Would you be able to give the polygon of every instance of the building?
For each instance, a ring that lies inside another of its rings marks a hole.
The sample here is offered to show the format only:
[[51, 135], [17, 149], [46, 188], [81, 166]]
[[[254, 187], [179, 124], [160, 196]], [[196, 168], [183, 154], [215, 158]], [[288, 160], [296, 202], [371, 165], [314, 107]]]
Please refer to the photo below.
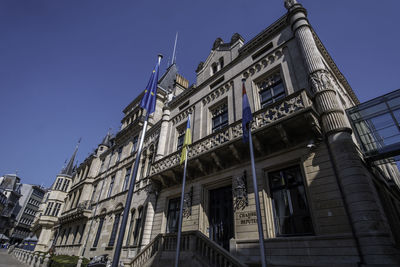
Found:
[[22, 184], [21, 189], [21, 197], [18, 202], [17, 210], [16, 222], [15, 227], [11, 230], [10, 243], [19, 243], [31, 235], [31, 227], [33, 223], [35, 216], [39, 209], [39, 207], [42, 202], [45, 193], [45, 189], [41, 188], [40, 186], [27, 184]]
[[72, 177], [74, 175], [76, 167], [74, 165], [75, 158], [78, 148], [79, 142], [73, 154], [68, 163], [57, 176], [53, 184], [46, 194], [45, 194], [43, 203], [39, 207], [38, 213], [34, 220], [32, 226], [32, 231], [36, 236], [38, 238], [35, 250], [40, 251], [49, 251], [58, 234], [57, 228], [58, 226], [58, 219], [65, 202], [65, 199], [68, 191], [70, 190]]
[[[388, 170], [394, 176], [399, 175], [394, 164], [370, 164], [360, 150], [345, 110], [359, 104], [358, 99], [309, 23], [306, 10], [296, 0], [285, 0], [286, 13], [247, 43], [237, 32], [228, 43], [217, 37], [208, 56], [197, 68], [197, 82], [191, 86], [179, 73], [175, 62], [170, 66], [159, 81], [156, 110], [150, 119], [136, 182], [121, 258], [128, 266], [170, 266], [174, 258], [182, 176], [183, 171], [179, 161], [187, 117], [191, 112], [193, 141], [189, 153], [182, 240], [182, 261], [198, 266], [206, 266], [210, 262], [217, 266], [254, 266], [260, 262], [259, 244], [248, 145], [242, 142], [242, 78], [246, 88], [254, 118], [252, 129], [267, 262], [275, 266], [320, 266], [399, 265], [399, 230], [395, 223], [400, 214], [400, 198], [398, 186], [384, 182], [399, 179], [387, 176]], [[88, 258], [103, 254], [113, 255], [115, 245], [137, 149], [138, 137], [143, 121], [139, 94], [124, 110], [121, 129], [115, 136], [107, 135], [95, 151], [68, 177], [72, 186], [63, 193], [66, 200], [58, 220], [52, 217], [46, 240], [53, 240], [57, 254], [83, 255]], [[49, 245], [43, 246], [39, 249], [49, 249]]]
[[18, 205], [18, 201], [21, 196], [21, 187], [20, 178], [15, 174], [8, 174], [0, 177], [0, 191], [5, 197], [3, 197], [4, 205], [0, 215], [0, 232], [6, 236], [10, 236], [10, 230], [13, 228], [16, 221], [16, 218], [18, 211], [16, 208]]

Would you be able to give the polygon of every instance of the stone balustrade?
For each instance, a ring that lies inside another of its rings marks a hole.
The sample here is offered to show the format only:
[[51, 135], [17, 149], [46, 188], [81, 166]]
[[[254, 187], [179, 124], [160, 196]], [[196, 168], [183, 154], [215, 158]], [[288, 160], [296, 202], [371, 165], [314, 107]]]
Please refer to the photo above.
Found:
[[[289, 95], [283, 99], [253, 113], [252, 131], [254, 132], [262, 129], [303, 111], [304, 110], [312, 106], [312, 102], [305, 90], [302, 90]], [[222, 130], [209, 135], [193, 143], [188, 155], [188, 160], [197, 157], [202, 154], [210, 152], [224, 145], [229, 142], [232, 142], [241, 138], [243, 134], [242, 129], [242, 121], [240, 120], [231, 124]], [[179, 165], [181, 151], [177, 151], [168, 155], [153, 163], [150, 173], [150, 176], [160, 173], [172, 167]]]
[[49, 267], [50, 265], [50, 254], [46, 254], [44, 253], [25, 250], [21, 248], [15, 248], [9, 252], [18, 260], [25, 265], [33, 267]]

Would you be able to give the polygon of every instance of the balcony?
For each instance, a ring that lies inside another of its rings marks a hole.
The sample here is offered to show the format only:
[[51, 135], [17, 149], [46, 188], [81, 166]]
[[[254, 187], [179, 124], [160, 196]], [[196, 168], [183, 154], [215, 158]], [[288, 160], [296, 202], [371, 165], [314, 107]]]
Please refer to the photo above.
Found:
[[62, 213], [60, 218], [60, 222], [61, 224], [86, 218], [86, 219], [91, 215], [92, 211], [92, 206], [93, 202], [89, 200], [85, 200], [87, 201], [80, 202], [77, 206], [78, 207], [74, 208]]
[[[254, 113], [253, 118], [252, 131], [254, 148], [256, 157], [267, 155], [286, 148], [295, 146], [303, 142], [307, 142], [312, 139], [321, 137], [321, 130], [318, 121], [318, 116], [313, 107], [312, 102], [305, 90], [303, 90], [290, 95], [283, 99]], [[239, 120], [223, 129], [197, 141], [190, 146], [188, 157], [188, 177], [194, 178], [212, 173], [249, 160], [248, 144], [242, 143], [242, 121]], [[181, 151], [176, 151], [155, 162], [152, 166], [150, 174], [150, 178], [154, 181], [160, 182], [164, 187], [179, 183], [177, 177], [182, 177], [182, 169], [179, 164]]]

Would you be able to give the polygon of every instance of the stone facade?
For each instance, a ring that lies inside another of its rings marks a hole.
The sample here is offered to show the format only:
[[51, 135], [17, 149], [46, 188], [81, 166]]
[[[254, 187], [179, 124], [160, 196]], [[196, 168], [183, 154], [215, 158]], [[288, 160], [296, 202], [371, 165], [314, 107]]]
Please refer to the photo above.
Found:
[[[187, 237], [184, 247], [192, 251], [194, 261], [202, 262], [214, 255], [233, 266], [256, 265], [260, 260], [254, 193], [252, 183], [248, 144], [242, 142], [242, 78], [246, 79], [245, 85], [254, 117], [252, 125], [256, 172], [264, 233], [267, 262], [275, 266], [347, 266], [385, 264], [395, 266], [399, 264], [399, 231], [395, 224], [400, 215], [399, 189], [384, 182], [390, 179], [382, 170], [365, 161], [354, 138], [345, 110], [359, 103], [353, 91], [331, 58], [307, 20], [306, 11], [297, 1], [284, 1], [288, 12], [246, 44], [240, 34], [234, 34], [228, 44], [219, 38], [215, 41], [209, 56], [197, 67], [197, 82], [189, 87], [187, 80], [178, 74], [174, 63], [160, 79], [155, 113], [151, 116], [145, 138], [123, 245], [121, 260], [131, 266], [159, 265], [172, 263], [170, 256], [176, 242], [177, 206], [180, 195], [183, 170], [179, 162], [183, 135], [188, 114], [192, 114], [192, 129], [193, 143], [189, 148], [184, 218], [182, 229]], [[56, 253], [90, 257], [103, 254], [113, 255], [130, 179], [132, 175], [139, 135], [143, 122], [143, 113], [139, 107], [140, 95], [124, 109], [121, 129], [115, 136], [107, 135], [97, 149], [77, 169], [71, 179], [71, 188], [63, 196], [66, 200], [58, 220], [54, 220], [53, 232], [58, 232], [54, 241]], [[163, 254], [155, 254], [160, 250], [166, 250]]]

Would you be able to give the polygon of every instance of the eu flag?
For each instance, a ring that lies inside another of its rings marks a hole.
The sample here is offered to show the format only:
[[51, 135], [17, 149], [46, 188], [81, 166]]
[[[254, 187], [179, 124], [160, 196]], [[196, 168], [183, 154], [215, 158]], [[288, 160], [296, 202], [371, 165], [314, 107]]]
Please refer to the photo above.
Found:
[[250, 122], [251, 122], [253, 118], [251, 110], [246, 92], [245, 85], [245, 81], [243, 78], [242, 83], [243, 81], [242, 90], [242, 123], [243, 137], [243, 141], [246, 142], [249, 140]]
[[150, 79], [147, 86], [146, 86], [143, 97], [140, 104], [140, 107], [146, 110], [147, 114], [151, 114], [155, 111], [156, 99], [158, 80], [159, 68], [161, 55], [160, 57], [159, 55], [159, 59], [157, 64], [151, 75]]

